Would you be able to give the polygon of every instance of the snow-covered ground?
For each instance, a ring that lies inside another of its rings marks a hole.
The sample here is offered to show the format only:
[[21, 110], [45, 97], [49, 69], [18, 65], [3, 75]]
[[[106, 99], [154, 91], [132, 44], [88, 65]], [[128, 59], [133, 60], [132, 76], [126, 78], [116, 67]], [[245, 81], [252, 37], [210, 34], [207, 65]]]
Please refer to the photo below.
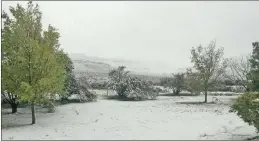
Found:
[[[228, 112], [232, 99], [237, 96], [218, 96], [221, 103], [213, 104], [183, 104], [177, 102], [187, 102], [204, 101], [204, 96], [186, 96], [178, 97], [174, 96], [170, 97], [164, 96], [159, 96], [158, 100], [150, 101], [132, 102], [134, 101], [124, 101], [108, 100], [102, 99], [97, 102], [85, 103], [78, 103], [63, 105], [58, 107], [56, 113], [44, 113], [44, 109], [38, 109], [36, 125], [28, 125], [31, 121], [30, 109], [28, 108], [18, 109], [19, 113], [15, 114], [2, 114], [2, 139], [5, 140], [11, 139], [22, 140], [52, 139], [65, 140], [84, 140], [95, 140], [100, 139], [107, 140], [112, 139], [116, 140], [127, 139], [162, 139], [179, 140], [183, 139], [187, 140], [196, 139], [204, 139], [227, 140], [232, 139], [241, 140], [256, 135], [255, 128], [245, 123], [238, 117], [234, 114]], [[209, 96], [209, 101], [212, 101], [212, 96]], [[1, 111], [6, 111], [6, 109]]]

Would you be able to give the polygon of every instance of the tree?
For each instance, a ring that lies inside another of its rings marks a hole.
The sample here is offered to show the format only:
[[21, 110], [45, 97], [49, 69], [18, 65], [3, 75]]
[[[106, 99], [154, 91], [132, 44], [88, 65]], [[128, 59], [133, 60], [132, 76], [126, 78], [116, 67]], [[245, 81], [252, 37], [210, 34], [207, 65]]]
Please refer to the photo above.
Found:
[[184, 87], [184, 75], [186, 74], [182, 73], [178, 73], [176, 74], [172, 74], [174, 75], [172, 89], [173, 89], [173, 93], [175, 94], [179, 94], [182, 90]]
[[172, 88], [174, 81], [173, 77], [162, 77], [160, 80], [160, 85], [166, 88]]
[[253, 49], [252, 56], [250, 60], [252, 69], [251, 70], [250, 77], [252, 81], [253, 85], [253, 90], [258, 91], [259, 89], [259, 42], [253, 42], [252, 45], [253, 45]]
[[156, 98], [158, 95], [158, 91], [154, 88], [153, 87], [147, 80], [145, 80], [135, 77], [130, 77], [129, 82], [129, 86], [131, 91], [130, 92], [128, 97], [130, 97], [134, 99], [135, 100], [141, 100], [156, 99]]
[[244, 56], [229, 58], [227, 61], [228, 71], [226, 76], [228, 79], [233, 81], [236, 82], [237, 85], [240, 85], [246, 89], [246, 91], [250, 91], [250, 81], [249, 74], [251, 71], [251, 65], [250, 60], [251, 56], [249, 55], [245, 56]]
[[72, 95], [73, 94], [79, 94], [79, 85], [77, 81], [73, 72], [74, 67], [73, 64], [72, 60], [69, 58], [68, 54], [67, 54], [62, 51], [61, 53], [60, 51], [60, 55], [64, 57], [65, 62], [66, 74], [65, 86], [64, 90], [66, 93], [66, 95], [62, 95], [61, 98], [62, 102], [64, 100], [68, 100], [68, 97]]
[[[58, 55], [59, 49], [59, 44], [58, 42], [59, 34], [55, 28], [49, 25], [48, 31], [42, 32], [42, 26], [41, 22], [42, 14], [39, 10], [39, 5], [34, 6], [32, 2], [28, 2], [26, 9], [19, 5], [19, 4], [15, 7], [10, 7], [10, 11], [14, 19], [10, 20], [9, 28], [5, 30], [6, 35], [6, 41], [4, 45], [3, 51], [6, 55], [7, 61], [2, 66], [4, 71], [4, 75], [3, 82], [9, 82], [4, 85], [8, 93], [9, 92], [14, 91], [11, 93], [19, 96], [22, 101], [26, 101], [31, 105], [32, 117], [32, 124], [36, 123], [35, 109], [35, 105], [38, 104], [49, 103], [49, 105], [53, 105], [53, 101], [57, 93], [63, 93], [64, 84], [66, 73], [65, 68], [64, 59]], [[19, 79], [13, 81], [7, 81], [9, 75]], [[16, 89], [12, 89], [14, 84], [18, 84], [17, 85]]]
[[188, 68], [185, 74], [184, 82], [185, 88], [188, 91], [192, 93], [190, 94], [200, 94], [200, 93], [202, 90], [202, 84], [200, 78], [200, 74], [196, 73], [198, 72], [193, 72], [191, 68]]
[[200, 74], [200, 79], [203, 86], [203, 90], [205, 95], [205, 103], [207, 103], [207, 95], [208, 89], [213, 80], [214, 81], [215, 81], [221, 77], [225, 70], [226, 66], [225, 62], [223, 62], [223, 57], [224, 51], [223, 53], [224, 48], [222, 48], [216, 49], [216, 43], [217, 42], [213, 41], [206, 47], [202, 47], [201, 45], [195, 48], [193, 47], [191, 50], [192, 58], [191, 56], [191, 61], [194, 65], [194, 67], [198, 72], [199, 76]]
[[125, 71], [126, 67], [124, 66], [120, 66], [116, 69], [114, 69], [110, 71], [108, 75], [109, 75], [110, 83], [109, 85], [113, 87], [111, 88], [116, 91], [118, 95], [118, 96], [123, 98], [127, 97], [130, 91], [131, 91], [129, 85], [129, 78], [130, 78], [128, 74], [129, 72], [130, 71]]
[[21, 76], [15, 75], [10, 75], [13, 73], [18, 73], [18, 71], [14, 69], [18, 64], [18, 63], [15, 59], [16, 52], [14, 49], [12, 52], [8, 52], [6, 51], [11, 44], [15, 41], [12, 36], [12, 31], [11, 27], [12, 25], [12, 21], [4, 11], [2, 13], [2, 19], [4, 22], [4, 27], [2, 30], [2, 39], [1, 37], [2, 44], [2, 48], [1, 52], [2, 54], [1, 58], [2, 58], [1, 62], [2, 72], [1, 78], [2, 82], [1, 87], [1, 95], [5, 102], [6, 102], [11, 105], [12, 109], [12, 113], [16, 113], [17, 112], [17, 108], [19, 103], [18, 98], [19, 98], [17, 94], [17, 87], [19, 87], [19, 83], [18, 83], [21, 78]]
[[178, 74], [173, 74], [173, 77], [164, 77], [160, 79], [160, 84], [165, 87], [169, 88], [173, 90], [173, 93], [178, 95], [182, 90], [184, 87], [184, 75], [186, 74], [182, 73], [176, 73]]

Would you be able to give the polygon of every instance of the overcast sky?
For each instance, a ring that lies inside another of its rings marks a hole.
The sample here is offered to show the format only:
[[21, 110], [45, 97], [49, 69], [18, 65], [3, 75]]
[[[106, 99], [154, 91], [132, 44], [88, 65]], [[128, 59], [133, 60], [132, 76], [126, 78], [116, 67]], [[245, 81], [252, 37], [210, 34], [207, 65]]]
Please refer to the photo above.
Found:
[[[225, 48], [225, 56], [237, 56], [241, 54], [246, 54], [252, 52], [252, 42], [259, 40], [259, 1], [220, 1], [206, 2], [190, 1], [186, 2], [174, 1], [133, 1], [135, 2], [124, 1], [53, 1], [38, 2], [43, 15], [43, 24], [45, 29], [49, 23], [59, 29], [61, 36], [60, 42], [65, 51], [69, 53], [83, 53], [89, 56], [96, 56], [108, 58], [122, 58], [130, 60], [158, 60], [165, 61], [169, 64], [177, 68], [185, 67], [190, 65], [190, 51], [191, 47], [198, 46], [199, 44], [206, 45], [212, 40], [217, 39], [217, 47], [222, 46]], [[16, 5], [18, 2], [13, 1], [9, 2], [5, 1], [2, 5], [5, 12], [10, 5]]]

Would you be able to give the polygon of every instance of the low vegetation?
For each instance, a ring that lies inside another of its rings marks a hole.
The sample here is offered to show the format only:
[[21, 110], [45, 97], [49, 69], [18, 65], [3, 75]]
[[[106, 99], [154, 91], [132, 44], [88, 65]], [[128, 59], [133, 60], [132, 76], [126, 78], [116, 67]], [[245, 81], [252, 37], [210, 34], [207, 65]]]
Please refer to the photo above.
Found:
[[124, 70], [127, 68], [124, 66], [119, 66], [118, 68], [110, 71], [109, 74], [109, 79], [110, 79], [109, 83], [109, 87], [115, 91], [118, 95], [119, 98], [124, 99], [130, 99], [132, 98], [134, 100], [143, 100], [154, 99], [158, 96], [158, 92], [155, 89], [151, 84], [144, 80], [142, 80], [136, 77], [132, 77], [129, 75], [129, 71]]
[[241, 118], [250, 125], [253, 125], [257, 130], [259, 133], [259, 93], [257, 92], [250, 92], [252, 91], [258, 91], [259, 89], [258, 81], [259, 75], [259, 59], [258, 61], [259, 55], [259, 42], [255, 42], [254, 44], [253, 42], [253, 51], [252, 56], [250, 60], [251, 66], [251, 72], [249, 72], [250, 77], [249, 78], [251, 81], [252, 82], [250, 91], [242, 95], [236, 100], [234, 104], [231, 108], [231, 112], [236, 112], [239, 117]]
[[182, 73], [176, 73], [178, 74], [173, 74], [173, 77], [165, 77], [161, 78], [160, 83], [160, 84], [166, 88], [172, 89], [173, 90], [173, 94], [179, 95], [182, 90], [183, 90], [185, 86], [183, 85], [185, 85], [184, 82], [184, 75], [186, 74]]
[[251, 92], [250, 93], [246, 93], [240, 96], [235, 102], [232, 106], [230, 112], [234, 112], [238, 114], [237, 115], [250, 125], [253, 125], [257, 130], [259, 133], [259, 93], [255, 93]]

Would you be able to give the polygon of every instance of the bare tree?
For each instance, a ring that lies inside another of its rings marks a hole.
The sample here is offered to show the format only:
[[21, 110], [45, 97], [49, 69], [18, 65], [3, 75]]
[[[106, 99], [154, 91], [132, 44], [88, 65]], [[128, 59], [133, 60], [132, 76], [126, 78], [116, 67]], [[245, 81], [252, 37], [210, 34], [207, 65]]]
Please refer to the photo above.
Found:
[[223, 61], [224, 48], [222, 47], [218, 49], [216, 49], [216, 43], [217, 42], [213, 41], [206, 47], [202, 47], [201, 45], [195, 48], [193, 47], [191, 50], [192, 57], [191, 58], [191, 62], [194, 63], [194, 67], [198, 72], [198, 73], [200, 76], [201, 83], [203, 87], [203, 89], [205, 96], [205, 103], [207, 103], [207, 95], [208, 89], [212, 83], [212, 82], [216, 81], [221, 77], [225, 70], [226, 66], [225, 61]]
[[249, 74], [251, 71], [251, 65], [250, 61], [251, 55], [245, 55], [247, 56], [233, 57], [228, 59], [227, 62], [228, 68], [226, 73], [226, 77], [231, 80], [235, 82], [238, 85], [240, 85], [246, 89], [246, 91], [248, 91], [250, 90]]

